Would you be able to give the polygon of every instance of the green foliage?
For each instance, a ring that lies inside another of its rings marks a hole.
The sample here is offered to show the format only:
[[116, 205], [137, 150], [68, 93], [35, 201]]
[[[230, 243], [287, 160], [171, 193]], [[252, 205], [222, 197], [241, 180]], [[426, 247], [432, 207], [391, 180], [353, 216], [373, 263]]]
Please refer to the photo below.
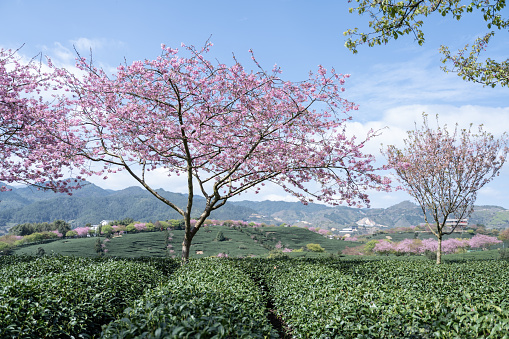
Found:
[[364, 251], [368, 254], [372, 254], [374, 248], [379, 241], [380, 240], [373, 239], [369, 241], [364, 245]]
[[0, 242], [0, 251], [3, 251], [9, 248], [10, 248], [9, 244], [8, 244], [4, 242]]
[[437, 253], [433, 251], [425, 251], [425, 257], [434, 262], [436, 262], [437, 257]]
[[164, 221], [158, 221], [160, 227], [164, 228], [162, 229], [166, 229], [171, 225], [168, 222]]
[[111, 235], [114, 231], [112, 226], [108, 224], [109, 225], [106, 225], [102, 226], [101, 231], [103, 233], [107, 235]]
[[97, 238], [95, 241], [94, 248], [95, 252], [99, 255], [102, 255], [103, 253], [103, 251], [102, 242], [100, 238]]
[[40, 233], [47, 232], [55, 230], [59, 231], [61, 234], [65, 234], [67, 231], [71, 230], [71, 225], [66, 222], [62, 220], [56, 220], [51, 223], [46, 222], [40, 223], [25, 223], [16, 225], [9, 229], [9, 234], [24, 236], [29, 235], [35, 233]]
[[152, 223], [146, 223], [146, 230], [149, 231], [154, 231], [155, 229], [155, 225]]
[[78, 236], [78, 233], [76, 231], [72, 230], [69, 231], [68, 231], [64, 234], [66, 235], [64, 236], [69, 238]]
[[319, 244], [310, 243], [306, 245], [307, 250], [314, 252], [324, 252], [324, 248]]
[[169, 225], [172, 229], [177, 230], [184, 230], [185, 228], [185, 223], [183, 219], [175, 220], [177, 219], [170, 219], [172, 220], [168, 220]]
[[37, 232], [26, 236], [25, 235], [23, 239], [21, 239], [20, 244], [27, 243], [35, 243], [43, 241], [43, 240], [54, 239], [58, 238], [58, 237], [55, 233], [51, 232]]
[[269, 251], [268, 258], [271, 259], [278, 259], [289, 258], [289, 256], [285, 253], [284, 253], [280, 250], [276, 249]]
[[[294, 227], [234, 228], [219, 226], [210, 226], [211, 232], [199, 232], [193, 240], [193, 245], [191, 255], [195, 257], [214, 256], [220, 253], [228, 253], [231, 258], [241, 256], [245, 257], [253, 255], [265, 257], [280, 240], [284, 247], [290, 248], [294, 251], [286, 254], [291, 257], [298, 256], [318, 256], [325, 255], [325, 252], [304, 252], [295, 250], [306, 246], [307, 243], [317, 243], [328, 253], [335, 253], [342, 250], [351, 243], [326, 238], [318, 234], [302, 228]], [[108, 255], [122, 257], [140, 257], [144, 256], [165, 257], [167, 244], [164, 233], [156, 232], [145, 232], [124, 234], [120, 237], [113, 237], [108, 244]], [[14, 253], [34, 255], [38, 246], [43, 247], [47, 253], [93, 257], [98, 256], [94, 249], [96, 237], [76, 238], [56, 240], [52, 242], [16, 248]], [[184, 234], [184, 230], [168, 230], [173, 234], [171, 243], [175, 252], [179, 251]], [[220, 230], [229, 241], [218, 242], [214, 240]], [[200, 250], [204, 254], [196, 254]], [[252, 237], [257, 238], [256, 243]], [[49, 233], [54, 237], [54, 233]]]
[[487, 261], [456, 263], [449, 263], [439, 266], [429, 261], [392, 260], [364, 261], [340, 261], [327, 259], [309, 260], [303, 261], [258, 261], [248, 269], [260, 271], [276, 309], [284, 322], [291, 328], [292, 336], [298, 338], [459, 338], [503, 338], [509, 330], [509, 290], [507, 286], [509, 275], [509, 263], [504, 261]]
[[173, 277], [168, 284], [148, 293], [131, 307], [126, 309], [121, 319], [111, 323], [103, 330], [102, 338], [132, 338], [136, 337], [159, 338], [278, 338], [277, 333], [273, 330], [265, 316], [264, 302], [261, 294], [254, 282], [245, 274], [227, 260], [214, 260], [191, 261], [175, 273]]
[[[420, 46], [425, 42], [424, 33], [422, 29], [423, 21], [427, 17], [434, 14], [459, 20], [468, 12], [478, 11], [489, 30], [495, 27], [500, 30], [506, 30], [509, 26], [509, 18], [501, 16], [506, 5], [506, 0], [496, 0], [492, 1], [478, 0], [467, 1], [468, 5], [464, 4], [464, 0], [431, 0], [427, 1], [417, 0], [356, 0], [358, 8], [350, 8], [350, 13], [356, 12], [360, 15], [367, 13], [372, 17], [369, 25], [371, 32], [365, 33], [359, 33], [357, 28], [349, 29], [343, 33], [349, 37], [344, 45], [354, 53], [358, 53], [357, 46], [365, 44], [371, 47], [377, 45], [385, 45], [390, 41], [404, 35], [412, 35]], [[498, 62], [489, 58], [478, 63], [480, 53], [484, 50], [495, 32], [491, 31], [475, 41], [468, 56], [464, 56], [468, 49], [468, 45], [452, 56], [447, 46], [442, 46], [440, 51], [444, 56], [442, 63], [452, 63], [452, 68], [442, 67], [445, 72], [455, 72], [465, 80], [472, 81], [493, 87], [499, 84], [503, 86], [509, 86], [509, 60]]]
[[109, 223], [109, 225], [114, 226], [114, 225], [121, 226], [119, 225], [125, 226], [130, 225], [128, 224], [134, 223], [134, 219], [128, 217], [120, 220], [116, 220], [112, 222]]
[[215, 241], [226, 241], [227, 239], [224, 235], [222, 231], [219, 231], [216, 236]]
[[[23, 269], [26, 264], [12, 264], [3, 269], [16, 272], [17, 278], [3, 279], [0, 288], [0, 337], [5, 338], [9, 337], [36, 338], [78, 337], [98, 335], [101, 330], [101, 326], [110, 322], [147, 289], [159, 285], [163, 280], [164, 276], [153, 268], [143, 263], [109, 261], [91, 264], [84, 267], [79, 264], [81, 260], [77, 259], [74, 263], [68, 259], [64, 269], [58, 263], [54, 266], [60, 267], [60, 273], [45, 273], [25, 278], [28, 274]], [[51, 258], [40, 261], [46, 263], [59, 260], [59, 258]]]
[[0, 262], [0, 337], [41, 338], [66, 337], [145, 338], [278, 338], [266, 317], [266, 303], [269, 298], [273, 307], [294, 338], [504, 338], [509, 330], [509, 262], [504, 260], [449, 262], [439, 266], [427, 260], [342, 260], [322, 258], [318, 259], [191, 259], [187, 265], [180, 267], [178, 260], [147, 258], [138, 260], [65, 257], [26, 257], [2, 256]]
[[129, 232], [135, 232], [136, 230], [135, 226], [134, 228], [134, 223], [131, 223], [126, 226], [126, 231]]

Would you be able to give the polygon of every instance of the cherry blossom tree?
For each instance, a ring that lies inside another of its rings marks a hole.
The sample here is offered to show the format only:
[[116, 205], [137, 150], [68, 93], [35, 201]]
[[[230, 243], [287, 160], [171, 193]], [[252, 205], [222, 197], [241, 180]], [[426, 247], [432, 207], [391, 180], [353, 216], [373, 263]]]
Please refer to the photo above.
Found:
[[453, 253], [454, 253], [459, 249], [463, 248], [463, 249], [468, 246], [470, 246], [469, 240], [465, 239], [459, 239], [451, 238], [453, 239], [448, 239], [443, 241], [442, 244], [442, 252], [446, 254]]
[[489, 248], [489, 247], [503, 242], [495, 237], [490, 236], [481, 234], [476, 234], [475, 236], [471, 238], [469, 242], [469, 246], [472, 248], [478, 248], [485, 249]]
[[[281, 70], [276, 65], [270, 73], [259, 65], [251, 52], [256, 71], [246, 70], [234, 56], [232, 66], [205, 59], [211, 45], [207, 43], [203, 49], [183, 46], [186, 57], [178, 56], [178, 50], [162, 45], [162, 54], [154, 60], [137, 61], [119, 66], [115, 74], [109, 76], [84, 58], [78, 57], [77, 67], [85, 73], [85, 77], [79, 78], [62, 70], [55, 70], [65, 79], [61, 81], [74, 95], [62, 100], [58, 109], [67, 112], [67, 119], [59, 130], [60, 138], [73, 148], [71, 155], [77, 165], [81, 165], [83, 175], [106, 175], [120, 170], [126, 171], [153, 195], [183, 216], [185, 223], [185, 234], [182, 246], [182, 256], [184, 263], [188, 258], [192, 239], [212, 212], [222, 206], [232, 197], [251, 189], [258, 191], [265, 182], [275, 183], [305, 203], [316, 200], [332, 204], [344, 203], [354, 206], [370, 205], [365, 189], [389, 190], [390, 180], [375, 174], [372, 155], [361, 153], [365, 142], [377, 134], [372, 130], [364, 141], [345, 136], [345, 123], [351, 118], [349, 113], [357, 107], [342, 97], [343, 85], [348, 76], [319, 66], [316, 74], [310, 73], [308, 81], [296, 82], [284, 81], [280, 76]], [[187, 205], [183, 208], [162, 196], [149, 182], [149, 176], [156, 171], [168, 174], [168, 184], [176, 176], [184, 176], [187, 181], [188, 193]], [[190, 221], [196, 189], [206, 199], [205, 207], [194, 222]], [[87, 161], [100, 163], [105, 166], [98, 170], [88, 170]]]
[[[485, 131], [480, 126], [476, 134], [471, 130], [472, 126], [468, 129], [459, 129], [457, 125], [453, 131], [449, 132], [446, 126], [434, 129], [429, 126], [427, 116], [423, 115], [424, 121], [423, 126], [413, 131], [408, 131], [408, 137], [405, 141], [405, 148], [399, 149], [393, 145], [388, 147], [385, 151], [389, 166], [393, 168], [406, 191], [420, 204], [427, 225], [430, 230], [437, 238], [437, 264], [441, 264], [442, 242], [443, 235], [452, 233], [458, 225], [460, 220], [468, 217], [473, 210], [474, 204], [478, 190], [497, 176], [506, 159], [508, 150], [507, 145], [507, 135], [497, 138]], [[459, 221], [450, 227], [446, 226], [446, 222], [450, 217]]]
[[384, 239], [375, 244], [373, 251], [374, 252], [381, 254], [385, 254], [387, 255], [396, 251], [394, 243], [388, 240], [386, 240]]
[[417, 239], [405, 239], [393, 245], [396, 252], [402, 253], [413, 254], [417, 254], [419, 251], [419, 247], [421, 243], [421, 241]]
[[[34, 60], [24, 63], [16, 51], [0, 49], [0, 181], [8, 183], [18, 182], [43, 188], [50, 188], [56, 191], [68, 192], [73, 188], [79, 188], [79, 183], [70, 186], [68, 180], [62, 180], [62, 166], [68, 166], [70, 162], [59, 149], [59, 141], [44, 131], [53, 124], [58, 123], [59, 119], [57, 112], [52, 111], [50, 103], [43, 99], [42, 94], [55, 91], [58, 87], [52, 86], [51, 81], [52, 76], [41, 71], [42, 63]], [[0, 187], [0, 191], [5, 191], [7, 187]]]

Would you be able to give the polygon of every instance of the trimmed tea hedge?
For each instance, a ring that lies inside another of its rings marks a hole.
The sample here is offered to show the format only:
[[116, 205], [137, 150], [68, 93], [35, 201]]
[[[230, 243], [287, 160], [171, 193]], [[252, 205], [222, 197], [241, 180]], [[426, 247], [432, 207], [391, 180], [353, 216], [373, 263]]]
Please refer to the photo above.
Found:
[[343, 266], [334, 261], [320, 260], [313, 262], [280, 261], [265, 264], [265, 279], [277, 310], [297, 338], [507, 338], [509, 331], [509, 263], [501, 261], [486, 261], [437, 265], [422, 261], [377, 261]]
[[[165, 278], [162, 273], [146, 264], [122, 261], [107, 261], [93, 264], [89, 259], [83, 262], [79, 259], [49, 258], [40, 262], [36, 261], [32, 266], [25, 263], [13, 264], [4, 268], [17, 271], [18, 278], [10, 277], [0, 282], [0, 338], [56, 338], [87, 337], [97, 335], [101, 332], [101, 326], [110, 322], [130, 304], [147, 290], [160, 285]], [[53, 266], [45, 275], [37, 270], [48, 269]]]
[[104, 330], [102, 334], [102, 338], [278, 338], [277, 333], [271, 326], [266, 317], [263, 298], [256, 284], [244, 273], [231, 264], [230, 260], [212, 259], [191, 260], [188, 264], [176, 271], [170, 282], [166, 285], [146, 294], [143, 298], [135, 302], [134, 306], [125, 310], [122, 319], [110, 323]]

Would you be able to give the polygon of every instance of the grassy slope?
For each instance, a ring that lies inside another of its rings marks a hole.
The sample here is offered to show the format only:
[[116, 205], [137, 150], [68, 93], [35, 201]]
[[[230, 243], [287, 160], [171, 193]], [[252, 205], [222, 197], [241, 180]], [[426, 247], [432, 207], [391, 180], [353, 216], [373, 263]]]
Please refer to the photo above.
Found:
[[[245, 257], [252, 256], [263, 257], [268, 255], [269, 250], [262, 245], [275, 246], [280, 240], [283, 247], [298, 249], [305, 246], [309, 243], [318, 243], [325, 249], [325, 253], [299, 252], [287, 253], [292, 257], [314, 257], [332, 254], [337, 254], [347, 247], [355, 247], [363, 244], [356, 242], [348, 242], [337, 240], [332, 240], [302, 228], [292, 227], [266, 227], [257, 229], [249, 228], [244, 228], [240, 230], [221, 226], [201, 229], [194, 238], [191, 250], [191, 257], [201, 257], [214, 256], [220, 253], [226, 253], [231, 257]], [[165, 257], [167, 253], [164, 249], [164, 233], [159, 231], [133, 234], [125, 234], [120, 237], [116, 237], [107, 243], [108, 256], [127, 257], [135, 258], [144, 256], [159, 257]], [[97, 255], [94, 249], [97, 238], [64, 239], [44, 244], [38, 244], [22, 247], [15, 250], [15, 254], [35, 255], [39, 247], [43, 248], [46, 254], [55, 254], [93, 257]], [[496, 248], [502, 246], [496, 246], [490, 251], [480, 251], [461, 254], [455, 254], [444, 256], [449, 259], [477, 259], [498, 258], [498, 252]], [[171, 255], [180, 256], [181, 244], [184, 234], [183, 230], [174, 230], [170, 243], [174, 251]], [[406, 238], [414, 238], [414, 233], [390, 234], [393, 241], [400, 241]], [[229, 240], [223, 241], [214, 241], [219, 231]], [[419, 234], [421, 240], [433, 236], [428, 234]], [[386, 238], [384, 234], [372, 237], [378, 239]], [[472, 237], [465, 233], [463, 237]], [[197, 254], [200, 250], [204, 254]], [[459, 237], [457, 234], [452, 237]]]
[[[230, 257], [247, 256], [266, 256], [269, 251], [263, 245], [275, 246], [280, 240], [284, 247], [299, 249], [309, 243], [318, 243], [325, 249], [326, 253], [336, 253], [342, 250], [347, 246], [353, 247], [356, 243], [329, 239], [305, 229], [293, 227], [267, 227], [258, 229], [246, 228], [239, 230], [221, 226], [215, 226], [208, 229], [201, 229], [194, 238], [191, 253], [192, 257], [214, 256], [220, 253], [228, 253]], [[116, 237], [107, 243], [108, 256], [133, 257], [148, 256], [163, 257], [167, 254], [164, 249], [164, 233], [158, 231], [133, 234], [125, 234], [120, 237]], [[32, 255], [36, 253], [38, 248], [42, 247], [46, 254], [55, 254], [85, 256], [97, 256], [94, 249], [96, 238], [69, 239], [65, 239], [43, 244], [38, 244], [22, 247], [15, 250], [15, 254], [25, 254]], [[181, 244], [184, 234], [183, 230], [174, 230], [170, 243], [175, 251], [174, 255], [178, 256], [181, 249]], [[214, 241], [219, 231], [229, 240], [223, 241]], [[308, 252], [292, 253], [292, 256], [317, 256]], [[201, 250], [204, 254], [196, 254]]]

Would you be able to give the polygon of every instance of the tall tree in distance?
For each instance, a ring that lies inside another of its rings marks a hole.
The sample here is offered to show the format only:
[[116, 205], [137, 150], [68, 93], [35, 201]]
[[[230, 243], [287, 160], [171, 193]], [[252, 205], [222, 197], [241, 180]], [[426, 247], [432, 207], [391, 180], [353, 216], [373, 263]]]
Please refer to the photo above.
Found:
[[[506, 159], [508, 150], [507, 141], [507, 135], [497, 138], [485, 131], [480, 125], [476, 134], [471, 130], [472, 126], [468, 129], [459, 129], [457, 125], [451, 133], [446, 126], [442, 127], [437, 123], [438, 127], [434, 129], [429, 126], [427, 116], [423, 115], [424, 121], [421, 127], [409, 132], [403, 150], [392, 145], [383, 151], [388, 161], [389, 167], [393, 168], [403, 186], [412, 197], [417, 201], [421, 208], [427, 225], [438, 241], [437, 258], [437, 264], [441, 264], [442, 240], [444, 235], [452, 233], [460, 223], [461, 219], [468, 218], [473, 210], [478, 191], [498, 174]], [[448, 228], [446, 223], [449, 218], [459, 220]]]
[[469, 49], [468, 44], [456, 54], [451, 54], [447, 46], [443, 46], [439, 49], [444, 56], [442, 62], [449, 65], [441, 68], [447, 72], [455, 72], [465, 80], [476, 82], [485, 85], [495, 87], [497, 84], [501, 86], [509, 86], [509, 59], [498, 61], [489, 58], [479, 61], [480, 53], [485, 50], [490, 40], [496, 33], [491, 29], [506, 30], [509, 26], [509, 18], [502, 17], [503, 11], [506, 7], [506, 0], [376, 0], [349, 0], [349, 2], [356, 2], [358, 7], [349, 9], [351, 13], [356, 12], [360, 15], [367, 14], [372, 18], [369, 24], [371, 32], [365, 33], [360, 33], [358, 28], [349, 29], [343, 34], [349, 37], [344, 45], [353, 52], [357, 54], [359, 45], [366, 44], [371, 47], [377, 45], [387, 44], [391, 40], [406, 35], [413, 35], [418, 44], [422, 45], [425, 41], [424, 33], [422, 29], [425, 18], [434, 15], [448, 16], [459, 21], [466, 13], [475, 12], [482, 16], [489, 31], [475, 41]]
[[[373, 166], [374, 156], [360, 152], [365, 142], [377, 134], [372, 130], [364, 141], [346, 137], [344, 130], [347, 121], [351, 118], [348, 113], [357, 108], [354, 104], [342, 98], [343, 85], [347, 76], [321, 67], [304, 82], [290, 82], [280, 78], [281, 70], [276, 66], [268, 73], [252, 58], [257, 71], [247, 71], [235, 57], [231, 66], [206, 60], [206, 54], [212, 44], [208, 43], [201, 49], [182, 46], [189, 57], [180, 57], [177, 50], [162, 45], [162, 54], [154, 60], [135, 61], [130, 65], [120, 65], [112, 77], [80, 57], [77, 66], [86, 74], [82, 79], [62, 70], [56, 70], [63, 78], [63, 83], [74, 95], [62, 100], [60, 111], [67, 111], [67, 120], [60, 125], [59, 138], [73, 149], [71, 156], [83, 169], [83, 175], [96, 175], [107, 176], [109, 172], [126, 171], [147, 190], [182, 216], [185, 222], [185, 235], [182, 245], [182, 259], [187, 262], [192, 240], [211, 212], [223, 206], [230, 198], [250, 189], [260, 190], [265, 181], [275, 183], [305, 203], [315, 200], [333, 204], [344, 202], [350, 205], [370, 205], [366, 189], [388, 190], [390, 181], [376, 174]], [[169, 184], [175, 176], [184, 176], [187, 181], [187, 205], [182, 207], [160, 195], [149, 183], [149, 177], [154, 171], [165, 172]], [[196, 221], [191, 219], [195, 190], [206, 198], [206, 205]], [[86, 162], [95, 162], [105, 166], [98, 170], [90, 170]]]
[[[72, 188], [78, 188], [80, 183], [70, 184], [68, 180], [63, 180], [62, 167], [71, 164], [60, 150], [58, 140], [44, 132], [50, 124], [58, 124], [60, 119], [57, 113], [51, 110], [51, 104], [41, 96], [45, 91], [50, 98], [49, 92], [55, 92], [58, 88], [51, 83], [52, 75], [42, 72], [42, 62], [35, 60], [23, 62], [17, 51], [0, 49], [0, 181], [8, 183], [15, 182], [68, 193]], [[5, 191], [7, 187], [0, 187], [0, 191]]]

